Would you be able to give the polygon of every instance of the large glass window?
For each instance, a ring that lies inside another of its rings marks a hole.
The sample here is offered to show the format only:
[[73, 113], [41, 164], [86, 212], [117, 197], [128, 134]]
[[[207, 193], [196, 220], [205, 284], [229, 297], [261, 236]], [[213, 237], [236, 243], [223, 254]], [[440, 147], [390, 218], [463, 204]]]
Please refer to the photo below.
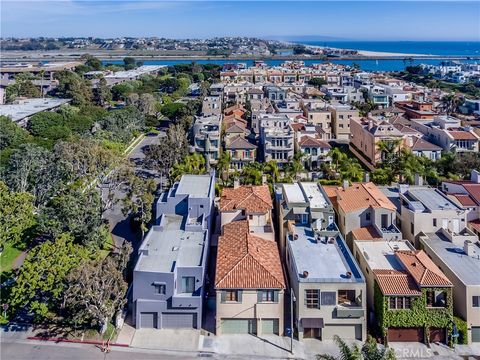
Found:
[[182, 277], [182, 293], [193, 293], [195, 290], [195, 277]]
[[340, 305], [344, 304], [346, 305], [355, 303], [355, 290], [338, 290], [338, 304]]
[[238, 296], [238, 291], [236, 290], [226, 290], [225, 296], [225, 300], [227, 301], [234, 302], [238, 302], [239, 297]]
[[334, 292], [321, 292], [321, 305], [335, 305], [336, 303], [336, 293]]

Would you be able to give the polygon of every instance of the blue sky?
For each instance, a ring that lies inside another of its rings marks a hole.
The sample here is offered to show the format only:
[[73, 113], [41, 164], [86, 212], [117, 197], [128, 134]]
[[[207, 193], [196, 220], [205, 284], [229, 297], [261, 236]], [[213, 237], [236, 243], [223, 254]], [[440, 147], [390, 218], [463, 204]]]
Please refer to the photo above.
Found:
[[1, 0], [1, 33], [3, 37], [12, 36], [22, 37], [31, 36], [87, 36], [106, 37], [129, 36], [155, 36], [173, 38], [206, 38], [216, 36], [253, 36], [260, 37], [313, 35], [356, 40], [480, 40], [480, 1], [357, 1], [177, 1], [173, 2], [159, 1], [127, 1], [59, 0], [53, 1]]

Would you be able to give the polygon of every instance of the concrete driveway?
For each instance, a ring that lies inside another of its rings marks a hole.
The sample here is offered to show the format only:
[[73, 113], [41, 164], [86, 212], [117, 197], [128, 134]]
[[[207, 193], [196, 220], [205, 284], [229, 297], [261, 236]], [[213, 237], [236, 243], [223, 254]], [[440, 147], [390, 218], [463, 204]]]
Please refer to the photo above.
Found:
[[200, 330], [190, 329], [137, 329], [130, 345], [135, 348], [166, 350], [175, 351], [196, 352], [200, 350]]

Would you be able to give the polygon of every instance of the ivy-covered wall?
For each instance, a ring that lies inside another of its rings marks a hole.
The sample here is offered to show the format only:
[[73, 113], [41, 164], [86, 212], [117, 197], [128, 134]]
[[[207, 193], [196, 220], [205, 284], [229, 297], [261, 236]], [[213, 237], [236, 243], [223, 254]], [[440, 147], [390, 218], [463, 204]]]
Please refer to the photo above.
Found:
[[[412, 297], [411, 305], [411, 309], [397, 310], [389, 310], [389, 297], [382, 294], [376, 282], [374, 288], [374, 307], [377, 323], [380, 328], [381, 334], [385, 339], [388, 327], [423, 327], [425, 335], [424, 341], [428, 342], [430, 328], [447, 328], [447, 334], [451, 334], [452, 329], [453, 309], [452, 288], [422, 288], [422, 296]], [[426, 303], [426, 294], [428, 290], [446, 291], [446, 300], [447, 306], [444, 308], [427, 308]]]

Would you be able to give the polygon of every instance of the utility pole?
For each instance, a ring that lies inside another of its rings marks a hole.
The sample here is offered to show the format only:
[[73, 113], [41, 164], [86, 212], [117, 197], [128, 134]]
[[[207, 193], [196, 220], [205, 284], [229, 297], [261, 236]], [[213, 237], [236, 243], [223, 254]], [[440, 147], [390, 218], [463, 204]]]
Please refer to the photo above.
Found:
[[293, 303], [297, 301], [296, 300], [293, 290], [293, 288], [291, 288], [290, 295], [290, 312], [291, 310], [290, 318], [291, 322], [290, 337], [290, 352], [293, 356], [293, 336], [294, 328], [293, 321], [294, 321], [293, 310], [294, 308]]

